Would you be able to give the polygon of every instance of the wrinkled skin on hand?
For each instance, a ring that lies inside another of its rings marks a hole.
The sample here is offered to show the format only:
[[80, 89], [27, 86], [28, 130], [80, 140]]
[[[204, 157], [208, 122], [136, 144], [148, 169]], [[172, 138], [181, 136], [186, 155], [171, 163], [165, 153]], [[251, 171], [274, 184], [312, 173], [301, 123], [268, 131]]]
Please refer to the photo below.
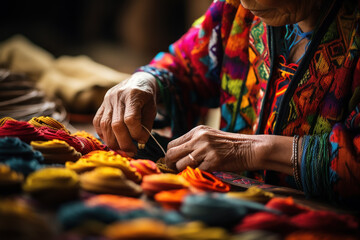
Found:
[[157, 86], [155, 78], [150, 73], [139, 72], [132, 75], [129, 79], [125, 80], [112, 88], [105, 95], [104, 100], [97, 112], [93, 120], [93, 124], [98, 135], [112, 150], [121, 150], [132, 156], [136, 153], [137, 149], [132, 140], [134, 140], [140, 143], [146, 143], [149, 137], [149, 135], [147, 131], [143, 129], [142, 124], [148, 129], [151, 129], [156, 115], [156, 98]]
[[[186, 134], [172, 141], [168, 144], [168, 148], [165, 160], [167, 165], [174, 169], [176, 168], [180, 171], [184, 170], [186, 166], [190, 166], [194, 168], [198, 167], [202, 170], [209, 171], [233, 171], [254, 170], [259, 169], [261, 160], [266, 159], [266, 145], [264, 141], [267, 137], [263, 138], [259, 137], [261, 135], [248, 135], [224, 132], [205, 126], [198, 126]], [[189, 155], [193, 156], [194, 160], [193, 161]]]

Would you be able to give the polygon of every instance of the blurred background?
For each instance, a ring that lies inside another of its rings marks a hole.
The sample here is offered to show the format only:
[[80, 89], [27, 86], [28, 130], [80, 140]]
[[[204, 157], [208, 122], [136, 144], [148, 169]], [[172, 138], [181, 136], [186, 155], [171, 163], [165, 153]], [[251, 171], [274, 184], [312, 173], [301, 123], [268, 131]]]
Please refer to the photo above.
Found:
[[49, 1], [41, 0], [35, 1], [1, 0], [0, 27], [0, 42], [5, 40], [16, 34], [23, 35], [35, 44], [48, 51], [56, 57], [64, 55], [87, 55], [95, 61], [122, 72], [131, 73], [138, 67], [148, 63], [155, 54], [160, 51], [167, 51], [168, 45], [176, 40], [190, 27], [192, 22], [203, 14], [211, 3], [211, 0], [57, 0]]

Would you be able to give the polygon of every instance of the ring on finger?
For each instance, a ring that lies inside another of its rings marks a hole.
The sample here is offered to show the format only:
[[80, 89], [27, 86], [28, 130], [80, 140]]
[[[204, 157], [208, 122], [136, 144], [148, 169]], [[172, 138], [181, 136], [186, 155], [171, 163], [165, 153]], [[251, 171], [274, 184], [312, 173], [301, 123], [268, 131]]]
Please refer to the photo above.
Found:
[[188, 155], [191, 161], [195, 162], [195, 159], [191, 154], [190, 152]]

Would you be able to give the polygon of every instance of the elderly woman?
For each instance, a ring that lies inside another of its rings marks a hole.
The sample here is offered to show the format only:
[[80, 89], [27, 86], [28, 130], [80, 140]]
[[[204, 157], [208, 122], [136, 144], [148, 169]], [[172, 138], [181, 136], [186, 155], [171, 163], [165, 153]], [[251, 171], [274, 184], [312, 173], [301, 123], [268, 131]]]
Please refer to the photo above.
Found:
[[[357, 0], [220, 0], [214, 2], [202, 18], [198, 19], [182, 38], [170, 46], [169, 53], [159, 53], [149, 65], [141, 67], [132, 77], [109, 90], [94, 119], [94, 125], [100, 137], [113, 149], [120, 149], [133, 156], [137, 149], [132, 140], [144, 144], [150, 136], [144, 127], [151, 130], [156, 114], [157, 105], [164, 104], [170, 118], [174, 140], [167, 145], [166, 164], [181, 171], [187, 166], [196, 167], [209, 171], [246, 171], [254, 176], [261, 174], [268, 183], [290, 186], [303, 190], [307, 196], [358, 204], [360, 197], [360, 88], [359, 37], [360, 21], [359, 4]], [[221, 108], [221, 125], [219, 130], [204, 126], [195, 126], [204, 108]]]

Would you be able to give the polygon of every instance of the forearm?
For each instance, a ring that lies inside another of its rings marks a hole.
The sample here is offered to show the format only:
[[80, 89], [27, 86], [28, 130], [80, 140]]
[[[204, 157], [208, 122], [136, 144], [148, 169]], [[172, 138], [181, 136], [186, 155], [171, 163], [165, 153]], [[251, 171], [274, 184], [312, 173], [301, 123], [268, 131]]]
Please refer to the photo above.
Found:
[[[258, 137], [263, 140], [258, 145], [255, 150], [263, 153], [261, 157], [257, 158], [257, 165], [259, 169], [271, 170], [284, 173], [293, 176], [293, 165], [291, 161], [293, 153], [293, 143], [294, 137], [285, 136], [269, 135], [258, 135]], [[298, 162], [298, 166], [300, 166], [301, 161], [300, 159], [301, 154], [300, 149], [302, 139], [300, 139], [298, 143], [298, 157], [296, 158]]]

